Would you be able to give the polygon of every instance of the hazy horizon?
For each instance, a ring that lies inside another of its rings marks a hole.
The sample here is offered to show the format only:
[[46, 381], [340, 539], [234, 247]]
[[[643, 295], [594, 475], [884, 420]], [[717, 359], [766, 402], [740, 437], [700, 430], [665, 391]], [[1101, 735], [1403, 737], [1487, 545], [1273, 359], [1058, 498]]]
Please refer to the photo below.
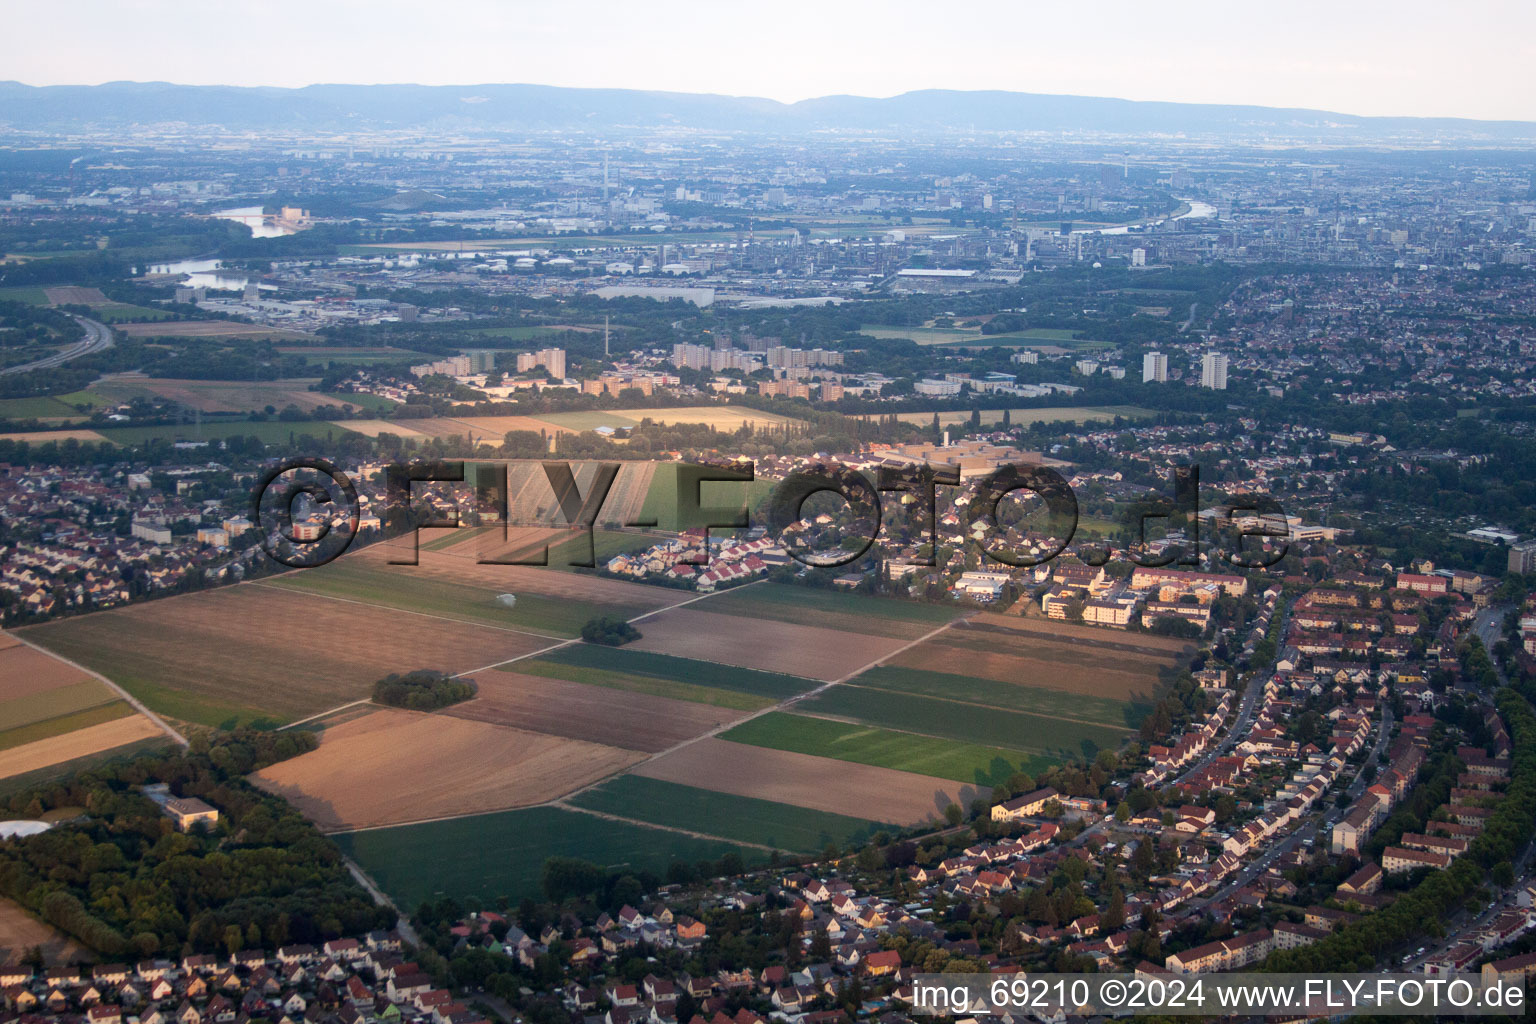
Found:
[[402, 0], [345, 0], [323, 5], [273, 0], [236, 17], [202, 18], [167, 0], [116, 3], [76, 0], [42, 10], [19, 9], [0, 49], [0, 75], [32, 86], [91, 85], [117, 81], [288, 88], [320, 84], [463, 86], [510, 83], [714, 94], [793, 102], [836, 94], [883, 98], [926, 89], [1005, 91], [1178, 103], [1211, 103], [1311, 109], [1360, 116], [1456, 117], [1483, 120], [1536, 121], [1529, 69], [1536, 61], [1536, 7], [1496, 0], [1453, 12], [1424, 2], [1339, 5], [1310, 0], [1286, 10], [1284, 18], [1198, 0], [1154, 7], [1115, 1], [1088, 18], [1076, 11], [984, 2], [945, 17], [913, 1], [833, 6], [790, 0], [769, 12], [673, 1], [640, 8], [603, 0], [576, 10], [474, 0], [455, 6], [452, 18]]

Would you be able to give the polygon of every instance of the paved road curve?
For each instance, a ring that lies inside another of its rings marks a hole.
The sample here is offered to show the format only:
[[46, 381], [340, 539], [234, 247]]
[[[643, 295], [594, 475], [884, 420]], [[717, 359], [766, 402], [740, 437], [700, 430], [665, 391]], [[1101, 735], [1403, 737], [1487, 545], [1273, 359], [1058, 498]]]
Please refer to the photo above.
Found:
[[75, 321], [80, 324], [86, 333], [82, 340], [44, 359], [0, 370], [0, 376], [56, 367], [81, 356], [105, 350], [113, 346], [113, 334], [103, 323], [80, 316], [74, 316]]

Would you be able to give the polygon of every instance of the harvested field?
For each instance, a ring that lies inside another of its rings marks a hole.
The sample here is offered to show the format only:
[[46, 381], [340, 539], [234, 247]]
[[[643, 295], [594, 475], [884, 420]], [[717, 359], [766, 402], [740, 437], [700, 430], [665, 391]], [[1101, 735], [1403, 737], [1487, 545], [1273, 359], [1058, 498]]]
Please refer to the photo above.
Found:
[[594, 415], [608, 418], [602, 421], [615, 426], [634, 425], [647, 418], [659, 424], [705, 424], [724, 431], [736, 431], [745, 423], [757, 428], [803, 422], [789, 417], [745, 407], [725, 406], [696, 406], [692, 407], [628, 409], [597, 413], [552, 413], [538, 418], [552, 425], [582, 430], [591, 428], [586, 418]]
[[[13, 749], [61, 736], [82, 729], [120, 719], [135, 714], [128, 702], [114, 698], [43, 717], [38, 717], [0, 732], [0, 750]], [[35, 700], [53, 695], [45, 694], [28, 700]]]
[[408, 421], [412, 430], [421, 435], [437, 438], [466, 437], [475, 443], [502, 444], [505, 431], [497, 432], [485, 427], [477, 426], [472, 419], [459, 420], [446, 418], [413, 418]]
[[320, 340], [318, 336], [303, 332], [269, 327], [263, 325], [214, 320], [117, 324], [116, 329], [129, 337], [179, 337], [244, 338], [287, 341], [310, 340]]
[[843, 678], [898, 649], [902, 643], [894, 639], [697, 610], [711, 605], [708, 600], [700, 604], [661, 612], [637, 624], [644, 636], [629, 646], [636, 649], [829, 681]]
[[947, 674], [961, 674], [1023, 686], [1123, 701], [1149, 702], [1160, 685], [1158, 666], [1170, 665], [1171, 661], [1134, 655], [1117, 656], [1112, 652], [1078, 648], [1071, 644], [1055, 644], [1041, 638], [1018, 644], [993, 636], [968, 636], [958, 643], [947, 633], [940, 642], [934, 640], [911, 648], [892, 660], [891, 666]]
[[91, 679], [88, 675], [46, 653], [24, 645], [14, 638], [6, 637], [11, 642], [0, 649], [0, 702], [6, 703]]
[[477, 675], [478, 695], [471, 700], [444, 710], [448, 715], [650, 753], [658, 752], [740, 718], [740, 713], [707, 704], [682, 701], [509, 671], [486, 672]]
[[567, 427], [563, 427], [535, 417], [514, 416], [471, 416], [442, 418], [434, 421], [440, 423], [461, 424], [470, 429], [477, 440], [485, 439], [499, 445], [507, 432], [517, 431], [542, 432], [550, 435], [576, 432]]
[[216, 726], [230, 719], [295, 719], [366, 695], [374, 681], [389, 673], [430, 667], [453, 673], [472, 670], [538, 650], [550, 641], [522, 633], [320, 597], [264, 585], [243, 585], [153, 601], [31, 627], [27, 638], [108, 676], [161, 714]]
[[141, 714], [132, 714], [53, 737], [0, 751], [0, 778], [33, 771], [63, 762], [106, 751], [143, 740], [166, 737], [162, 731]]
[[45, 287], [45, 293], [50, 304], [57, 305], [90, 305], [105, 304], [109, 301], [101, 290], [95, 287], [66, 286]]
[[0, 440], [16, 441], [31, 444], [40, 444], [73, 440], [85, 442], [105, 442], [109, 439], [94, 430], [76, 429], [74, 430], [53, 430], [49, 431], [0, 433]]
[[970, 800], [990, 791], [950, 780], [843, 761], [707, 738], [634, 768], [635, 775], [754, 798], [798, 805], [839, 814], [905, 825], [940, 817], [951, 801], [968, 807]]
[[[118, 701], [119, 696], [97, 680], [79, 674], [78, 680], [22, 695], [0, 698], [0, 730], [7, 730]], [[6, 666], [12, 664], [8, 659], [0, 658], [0, 693], [9, 694], [11, 688], [4, 674]]]
[[542, 803], [619, 770], [641, 757], [634, 752], [459, 718], [388, 709], [325, 730], [317, 750], [271, 766], [252, 776], [252, 782], [289, 800], [321, 829], [330, 831], [492, 811]]
[[90, 955], [86, 948], [64, 933], [36, 918], [12, 900], [0, 898], [0, 961], [10, 964], [17, 963], [35, 946], [41, 949], [45, 965], [51, 968], [87, 959]]
[[903, 652], [889, 663], [894, 667], [966, 676], [1110, 700], [1148, 703], [1193, 650], [1182, 641], [1171, 650], [1162, 637], [1146, 637], [1154, 645], [1141, 645], [1142, 637], [1088, 629], [1092, 636], [1058, 635], [1045, 631], [1015, 631], [972, 620], [955, 626], [940, 636]]
[[417, 438], [428, 436], [413, 429], [407, 424], [412, 421], [400, 422], [378, 419], [356, 419], [346, 421], [347, 429], [374, 439], [382, 433], [389, 433], [402, 438]]

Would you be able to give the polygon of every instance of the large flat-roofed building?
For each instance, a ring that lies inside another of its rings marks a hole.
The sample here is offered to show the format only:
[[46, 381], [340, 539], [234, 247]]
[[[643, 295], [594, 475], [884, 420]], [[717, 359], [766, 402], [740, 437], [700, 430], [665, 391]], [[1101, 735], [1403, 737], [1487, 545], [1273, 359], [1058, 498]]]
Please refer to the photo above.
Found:
[[991, 816], [993, 821], [1004, 821], [1015, 820], [1040, 815], [1047, 803], [1058, 798], [1059, 794], [1057, 790], [1051, 787], [1046, 787], [993, 806], [991, 810]]
[[163, 812], [174, 821], [179, 831], [187, 832], [200, 823], [210, 828], [217, 825], [219, 818], [219, 811], [196, 797], [182, 798], [167, 798], [162, 806]]

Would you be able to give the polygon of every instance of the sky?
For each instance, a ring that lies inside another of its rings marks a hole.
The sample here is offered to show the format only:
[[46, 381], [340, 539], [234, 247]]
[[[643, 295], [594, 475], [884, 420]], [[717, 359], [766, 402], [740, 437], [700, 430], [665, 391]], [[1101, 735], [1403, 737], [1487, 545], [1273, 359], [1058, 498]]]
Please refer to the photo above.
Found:
[[90, 84], [119, 80], [292, 87], [318, 83], [537, 84], [722, 93], [791, 101], [830, 94], [888, 96], [915, 89], [992, 89], [1152, 100], [1306, 107], [1363, 115], [1451, 116], [1536, 121], [1536, 5], [1527, 0], [1330, 0], [1224, 0], [1101, 0], [1097, 2], [788, 0], [685, 2], [674, 0], [244, 0], [51, 0], [0, 0], [0, 77], [33, 85]]

